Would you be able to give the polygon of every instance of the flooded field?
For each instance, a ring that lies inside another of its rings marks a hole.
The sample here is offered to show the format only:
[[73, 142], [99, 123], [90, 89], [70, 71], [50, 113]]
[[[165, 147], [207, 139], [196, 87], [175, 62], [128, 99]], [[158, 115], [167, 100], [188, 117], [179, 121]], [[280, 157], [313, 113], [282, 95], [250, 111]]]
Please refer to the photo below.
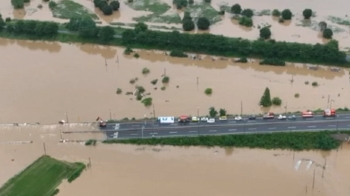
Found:
[[[255, 10], [255, 15], [253, 18], [253, 28], [248, 28], [238, 25], [238, 21], [232, 19], [233, 14], [227, 13], [223, 16], [216, 14], [223, 6], [228, 8], [232, 6], [233, 2], [220, 0], [212, 0], [211, 5], [203, 5], [202, 0], [198, 0], [194, 2], [198, 7], [189, 8], [193, 17], [205, 16], [216, 22], [211, 27], [209, 32], [215, 34], [252, 39], [257, 39], [259, 36], [259, 27], [271, 26], [272, 38], [279, 41], [311, 43], [324, 43], [328, 41], [321, 38], [318, 26], [318, 22], [327, 21], [328, 27], [333, 30], [334, 34], [333, 38], [339, 41], [340, 48], [347, 51], [350, 47], [349, 34], [349, 28], [350, 20], [347, 13], [350, 3], [345, 0], [337, 0], [336, 3], [331, 3], [327, 0], [318, 1], [314, 0], [305, 1], [301, 0], [294, 1], [282, 0], [283, 1], [267, 0], [261, 1], [255, 0], [251, 1], [237, 0], [234, 3], [239, 3], [243, 9], [249, 8]], [[145, 3], [141, 0], [135, 0], [133, 4], [128, 5], [124, 1], [120, 1], [120, 10], [114, 13], [110, 16], [104, 16], [100, 10], [95, 8], [91, 0], [73, 0], [86, 8], [90, 12], [95, 14], [102, 25], [113, 24], [129, 26], [139, 21], [144, 21], [149, 24], [158, 28], [169, 28], [182, 29], [181, 19], [183, 16], [183, 11], [176, 10], [172, 4], [172, 0], [146, 0], [150, 4]], [[31, 0], [31, 3], [27, 4], [23, 10], [13, 10], [10, 1], [0, 1], [0, 12], [4, 18], [8, 17], [20, 19], [51, 20], [59, 22], [66, 22], [66, 19], [55, 18], [48, 7], [48, 4], [39, 0]], [[272, 9], [278, 9], [281, 11], [288, 8], [294, 13], [293, 20], [279, 23], [277, 19], [271, 16]], [[303, 20], [302, 11], [307, 8], [313, 9], [314, 15], [310, 20]], [[156, 3], [160, 9], [165, 9], [163, 14], [154, 14], [150, 10], [154, 9], [151, 3]], [[40, 3], [43, 8], [37, 8]]]
[[[297, 195], [332, 196], [344, 196], [349, 194], [350, 170], [348, 166], [350, 162], [349, 156], [350, 144], [344, 144], [337, 150], [326, 152], [318, 151], [298, 152], [275, 150], [206, 148], [192, 147], [186, 148], [163, 146], [155, 146], [105, 145], [98, 143], [96, 147], [87, 147], [80, 143], [59, 143], [60, 137], [60, 128], [44, 126], [7, 128], [2, 126], [0, 130], [1, 143], [0, 158], [3, 167], [0, 168], [0, 186], [11, 177], [23, 169], [33, 161], [44, 153], [43, 142], [45, 142], [47, 154], [58, 159], [70, 161], [79, 161], [87, 163], [91, 160], [91, 168], [83, 172], [81, 176], [72, 183], [63, 182], [60, 186], [60, 196], [83, 195], [111, 195], [117, 193], [127, 196], [138, 195], [205, 195], [229, 195], [233, 193], [238, 195], [251, 196], [260, 195], [264, 196], [273, 195], [280, 195], [293, 196]], [[102, 139], [103, 135], [97, 134], [63, 134], [64, 139], [84, 139], [91, 138]], [[30, 144], [15, 144], [8, 141], [30, 141], [34, 142]], [[82, 129], [87, 127], [75, 128], [73, 129]], [[73, 128], [61, 128], [67, 130]]]
[[[224, 108], [230, 114], [240, 114], [242, 101], [243, 114], [261, 113], [267, 111], [260, 108], [259, 101], [266, 87], [269, 87], [272, 97], [281, 97], [283, 106], [266, 109], [273, 112], [298, 111], [309, 109], [325, 108], [329, 106], [328, 95], [334, 108], [349, 107], [350, 89], [349, 70], [343, 69], [332, 71], [328, 68], [320, 66], [315, 70], [307, 67], [311, 65], [289, 64], [285, 67], [264, 66], [258, 65], [258, 60], [251, 59], [250, 63], [245, 64], [233, 63], [231, 59], [221, 59], [202, 56], [202, 60], [183, 59], [170, 57], [161, 52], [153, 51], [137, 51], [141, 58], [134, 58], [133, 55], [125, 56], [123, 48], [86, 45], [65, 44], [53, 42], [40, 42], [0, 39], [0, 55], [3, 56], [0, 81], [4, 85], [0, 87], [1, 94], [0, 105], [2, 109], [0, 116], [0, 123], [56, 123], [61, 119], [71, 122], [93, 122], [97, 117], [119, 119], [126, 117], [131, 118], [138, 118], [158, 116], [178, 116], [182, 114], [207, 115], [209, 107]], [[126, 95], [127, 92], [135, 93], [135, 86], [143, 86], [147, 95], [153, 99], [154, 111], [152, 106], [146, 107], [132, 95]], [[170, 78], [169, 84], [163, 85], [161, 79], [164, 74]], [[203, 93], [206, 88], [212, 88], [213, 93], [210, 97]], [[141, 72], [146, 67], [151, 71], [146, 76]], [[153, 85], [150, 81], [158, 79], [157, 85]], [[116, 93], [118, 87], [123, 91], [120, 95]], [[133, 85], [129, 81], [136, 78], [138, 79]], [[313, 87], [311, 82], [317, 82], [319, 86]], [[12, 54], [21, 54], [19, 58], [15, 58]], [[299, 98], [295, 98], [295, 94], [299, 94]], [[160, 90], [164, 86], [166, 90]]]

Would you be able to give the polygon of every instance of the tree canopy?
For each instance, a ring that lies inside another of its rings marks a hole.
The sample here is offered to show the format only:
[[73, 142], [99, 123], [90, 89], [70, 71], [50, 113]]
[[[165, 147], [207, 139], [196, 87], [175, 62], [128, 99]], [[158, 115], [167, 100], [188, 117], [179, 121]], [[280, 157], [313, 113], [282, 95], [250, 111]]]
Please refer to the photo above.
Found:
[[331, 39], [333, 35], [333, 31], [329, 28], [327, 28], [323, 30], [323, 37], [327, 39]]
[[113, 9], [114, 11], [118, 11], [120, 6], [120, 5], [119, 1], [112, 1], [110, 4], [110, 5]]
[[288, 9], [284, 9], [286, 10], [283, 10], [281, 14], [283, 19], [286, 20], [291, 20], [292, 16], [292, 12]]
[[198, 29], [203, 30], [208, 30], [210, 26], [210, 24], [209, 20], [205, 17], [200, 17], [197, 22], [197, 25]]
[[260, 101], [260, 105], [264, 107], [270, 107], [272, 104], [270, 93], [270, 92], [269, 88], [266, 88], [263, 95], [262, 96]]
[[195, 25], [193, 21], [191, 20], [186, 20], [184, 21], [183, 22], [183, 30], [186, 31], [191, 31], [195, 29]]
[[253, 15], [254, 14], [252, 10], [250, 9], [244, 9], [241, 14], [241, 15], [251, 18]]
[[234, 4], [231, 8], [231, 12], [235, 14], [241, 14], [242, 9], [240, 5], [241, 4]]
[[279, 17], [281, 14], [279, 10], [275, 9], [272, 11], [272, 16]]
[[310, 9], [305, 9], [303, 12], [304, 19], [310, 19], [310, 18], [312, 15], [312, 10]]
[[266, 27], [264, 27], [260, 29], [260, 38], [267, 39], [269, 39], [271, 37], [271, 33], [270, 28]]

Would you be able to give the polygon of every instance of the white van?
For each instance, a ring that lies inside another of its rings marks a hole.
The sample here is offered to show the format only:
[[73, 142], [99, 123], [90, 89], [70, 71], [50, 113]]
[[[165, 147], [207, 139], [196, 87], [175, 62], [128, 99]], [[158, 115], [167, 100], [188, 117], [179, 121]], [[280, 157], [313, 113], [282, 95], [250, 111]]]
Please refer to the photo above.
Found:
[[171, 124], [175, 122], [175, 117], [158, 117], [158, 119], [159, 123], [164, 124]]

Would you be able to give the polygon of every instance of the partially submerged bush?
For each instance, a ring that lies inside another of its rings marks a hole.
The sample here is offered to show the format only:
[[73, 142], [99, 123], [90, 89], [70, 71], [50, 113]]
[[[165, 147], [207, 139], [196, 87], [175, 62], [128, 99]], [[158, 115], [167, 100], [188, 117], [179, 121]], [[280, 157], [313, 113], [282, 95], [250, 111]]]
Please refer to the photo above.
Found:
[[150, 70], [148, 68], [144, 68], [143, 67], [142, 74], [146, 74], [145, 75], [150, 73]]
[[127, 55], [128, 55], [134, 51], [129, 47], [128, 47], [124, 50], [124, 54]]
[[145, 105], [143, 106], [147, 106], [145, 107], [152, 105], [152, 98], [148, 97], [149, 98], [144, 98], [141, 102]]
[[316, 82], [312, 82], [312, 86], [317, 87], [318, 85], [318, 83]]
[[121, 94], [122, 93], [122, 89], [118, 88], [117, 89], [116, 94]]
[[297, 92], [294, 96], [295, 98], [299, 98], [300, 96], [299, 92], [298, 94]]
[[164, 78], [163, 76], [162, 83], [166, 84], [169, 83], [170, 79], [168, 76], [165, 76]]
[[178, 50], [173, 50], [170, 52], [170, 56], [175, 57], [179, 57], [184, 58], [189, 56], [182, 51]]
[[280, 106], [282, 104], [282, 100], [278, 97], [274, 97], [272, 100], [272, 104], [278, 106]]
[[234, 62], [246, 63], [248, 62], [248, 61], [246, 57], [243, 57], [239, 59]]
[[158, 84], [157, 83], [158, 79], [155, 79], [150, 82], [154, 85]]
[[274, 58], [267, 58], [269, 59], [265, 59], [258, 64], [263, 65], [268, 65], [281, 66], [285, 66], [285, 62], [282, 60], [281, 60]]
[[212, 93], [213, 92], [211, 88], [206, 88], [208, 89], [205, 89], [204, 93], [207, 95], [211, 95]]

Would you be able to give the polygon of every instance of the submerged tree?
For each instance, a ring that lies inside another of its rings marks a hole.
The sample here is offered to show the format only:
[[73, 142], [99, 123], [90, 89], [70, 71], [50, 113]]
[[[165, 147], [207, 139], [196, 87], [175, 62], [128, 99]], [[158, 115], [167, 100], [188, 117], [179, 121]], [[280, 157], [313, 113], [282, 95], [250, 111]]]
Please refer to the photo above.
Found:
[[269, 88], [266, 88], [262, 97], [261, 96], [260, 105], [264, 107], [268, 107], [272, 105], [271, 96], [270, 97], [270, 92]]

